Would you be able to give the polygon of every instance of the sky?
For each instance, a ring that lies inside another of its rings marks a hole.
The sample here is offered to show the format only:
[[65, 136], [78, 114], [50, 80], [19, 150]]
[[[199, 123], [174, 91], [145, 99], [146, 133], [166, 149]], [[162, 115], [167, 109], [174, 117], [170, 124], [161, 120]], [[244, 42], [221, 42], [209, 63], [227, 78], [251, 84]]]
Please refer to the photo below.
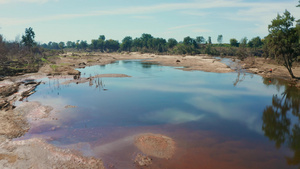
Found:
[[159, 37], [167, 39], [172, 38], [182, 41], [184, 37], [189, 36], [195, 38], [202, 35], [207, 40], [210, 35], [213, 43], [217, 43], [217, 39], [218, 35], [223, 35], [223, 43], [229, 43], [230, 38], [236, 38], [238, 41], [244, 37], [251, 39], [258, 36], [264, 38], [268, 33], [268, 26], [271, 22], [278, 14], [282, 14], [287, 9], [296, 19], [300, 19], [300, 8], [297, 8], [298, 0], [163, 0], [60, 0], [0, 0], [0, 32], [6, 40], [12, 41], [19, 40], [25, 32], [25, 28], [32, 27], [36, 35], [35, 41], [42, 43], [66, 41], [86, 40], [89, 44], [92, 39], [96, 39], [101, 35], [105, 35], [107, 39], [112, 39], [121, 41], [126, 36], [130, 36], [134, 38], [139, 37], [144, 33], [148, 33], [155, 37]]

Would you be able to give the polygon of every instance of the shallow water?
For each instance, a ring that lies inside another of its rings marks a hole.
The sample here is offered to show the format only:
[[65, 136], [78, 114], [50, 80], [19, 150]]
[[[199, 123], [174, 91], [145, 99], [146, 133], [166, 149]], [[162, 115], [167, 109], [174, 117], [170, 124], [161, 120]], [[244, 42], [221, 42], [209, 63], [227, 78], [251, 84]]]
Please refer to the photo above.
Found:
[[[85, 154], [102, 158], [106, 166], [112, 165], [116, 168], [134, 168], [133, 159], [138, 151], [133, 144], [134, 135], [148, 132], [167, 135], [176, 141], [176, 151], [174, 157], [168, 160], [153, 158], [153, 163], [149, 168], [268, 168], [298, 168], [300, 163], [300, 142], [299, 111], [300, 95], [298, 91], [275, 79], [265, 79], [256, 75], [232, 73], [221, 74], [196, 71], [183, 71], [175, 68], [146, 63], [142, 63], [138, 60], [127, 60], [103, 66], [95, 66], [79, 69], [84, 77], [110, 73], [125, 74], [133, 76], [129, 78], [102, 78], [96, 79], [91, 83], [62, 85], [63, 79], [52, 80], [42, 79], [46, 82], [38, 87], [35, 94], [29, 97], [27, 101], [38, 101], [55, 108], [49, 118], [36, 123], [22, 139], [33, 137], [41, 137], [58, 146], [80, 150]], [[64, 108], [68, 105], [76, 106], [76, 108]]]

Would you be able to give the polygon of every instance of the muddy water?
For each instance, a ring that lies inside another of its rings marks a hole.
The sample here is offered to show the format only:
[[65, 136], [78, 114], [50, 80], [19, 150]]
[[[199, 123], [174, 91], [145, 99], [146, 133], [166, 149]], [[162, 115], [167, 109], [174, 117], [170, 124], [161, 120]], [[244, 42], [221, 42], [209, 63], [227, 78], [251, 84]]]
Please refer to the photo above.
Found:
[[184, 71], [173, 68], [141, 62], [137, 60], [132, 61], [120, 61], [104, 66], [95, 66], [79, 69], [84, 77], [107, 73], [128, 74], [131, 78], [106, 78], [96, 79], [89, 83], [61, 85], [66, 79], [44, 79], [45, 83], [39, 86], [36, 93], [28, 98], [28, 101], [38, 101], [55, 108], [49, 118], [35, 122], [30, 130], [22, 139], [33, 137], [40, 137], [57, 146], [79, 150], [85, 155], [102, 158], [107, 168], [141, 168], [135, 166], [133, 162], [138, 150], [133, 144], [135, 136], [141, 133], [149, 133], [162, 134], [172, 138], [176, 143], [176, 151], [174, 156], [169, 160], [152, 157], [153, 163], [149, 168], [187, 168], [191, 169], [220, 168], [299, 168], [300, 141], [299, 114], [300, 92], [275, 79], [265, 79], [256, 75], [232, 73], [222, 74], [197, 71]]

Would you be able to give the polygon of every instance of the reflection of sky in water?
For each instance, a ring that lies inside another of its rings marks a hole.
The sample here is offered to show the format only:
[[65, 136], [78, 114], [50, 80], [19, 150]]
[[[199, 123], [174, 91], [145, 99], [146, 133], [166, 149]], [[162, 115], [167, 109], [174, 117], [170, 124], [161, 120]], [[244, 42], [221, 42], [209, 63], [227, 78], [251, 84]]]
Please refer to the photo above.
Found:
[[[169, 123], [186, 123], [190, 121], [202, 121], [207, 116], [212, 116], [226, 120], [234, 120], [254, 131], [260, 132], [261, 124], [261, 113], [266, 105], [270, 104], [272, 95], [279, 92], [274, 88], [267, 87], [261, 82], [262, 78], [258, 76], [246, 76], [246, 79], [236, 87], [232, 86], [236, 77], [235, 73], [220, 74], [197, 71], [184, 71], [158, 65], [144, 65], [137, 61], [121, 61], [104, 66], [94, 66], [83, 69], [79, 69], [85, 77], [98, 74], [120, 73], [132, 76], [131, 78], [102, 78], [101, 81], [108, 90], [104, 91], [92, 86], [88, 86], [88, 83], [80, 84], [58, 85], [64, 80], [59, 80], [49, 81], [45, 84], [38, 87], [37, 93], [31, 96], [29, 100], [35, 100], [50, 104], [68, 104], [77, 106], [77, 111], [71, 116], [75, 116], [80, 119], [68, 122], [75, 127], [82, 127], [82, 121], [89, 121], [88, 126], [136, 126], [151, 125]], [[59, 103], [55, 103], [56, 98]]]
[[[236, 81], [237, 73], [231, 73], [222, 74], [197, 71], [184, 71], [168, 67], [158, 65], [142, 64], [138, 61], [117, 61], [119, 62], [103, 66], [94, 66], [83, 69], [79, 69], [84, 77], [93, 76], [99, 74], [109, 74], [113, 73], [122, 74], [126, 74], [133, 77], [127, 78], [103, 78], [99, 79], [107, 90], [105, 91], [95, 87], [95, 85], [89, 87], [89, 83], [80, 84], [58, 85], [65, 80], [55, 80], [48, 81], [44, 84], [39, 86], [36, 93], [29, 98], [29, 101], [40, 101], [46, 105], [57, 105], [61, 108], [67, 105], [73, 105], [78, 107], [73, 109], [66, 109], [57, 114], [62, 117], [56, 122], [63, 126], [68, 126], [66, 131], [94, 128], [129, 127], [139, 127], [163, 125], [167, 124], [192, 130], [208, 130], [226, 134], [231, 137], [254, 140], [259, 139], [267, 140], [267, 138], [262, 137], [263, 133], [261, 129], [262, 125], [262, 113], [266, 106], [272, 104], [272, 95], [279, 94], [283, 91], [284, 87], [282, 87], [278, 90], [275, 86], [265, 86], [260, 76], [246, 74], [245, 80], [235, 86], [232, 84]], [[66, 141], [73, 143], [80, 142], [81, 138], [75, 139]], [[59, 144], [59, 139], [55, 143]], [[61, 138], [62, 143], [65, 139]], [[95, 139], [90, 138], [93, 142]]]

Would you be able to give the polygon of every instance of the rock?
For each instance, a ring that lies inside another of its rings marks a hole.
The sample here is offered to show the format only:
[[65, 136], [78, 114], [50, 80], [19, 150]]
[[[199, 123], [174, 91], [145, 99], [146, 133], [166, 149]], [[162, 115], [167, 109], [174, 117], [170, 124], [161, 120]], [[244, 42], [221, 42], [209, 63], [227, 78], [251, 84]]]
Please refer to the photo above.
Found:
[[182, 61], [180, 61], [180, 60], [176, 60], [177, 63]]
[[19, 91], [18, 90], [18, 89], [20, 85], [20, 83], [16, 83], [16, 84], [6, 86], [0, 87], [0, 96], [5, 97], [7, 97]]
[[137, 154], [137, 155], [134, 162], [140, 166], [148, 166], [152, 164], [152, 159], [146, 156], [139, 154]]

